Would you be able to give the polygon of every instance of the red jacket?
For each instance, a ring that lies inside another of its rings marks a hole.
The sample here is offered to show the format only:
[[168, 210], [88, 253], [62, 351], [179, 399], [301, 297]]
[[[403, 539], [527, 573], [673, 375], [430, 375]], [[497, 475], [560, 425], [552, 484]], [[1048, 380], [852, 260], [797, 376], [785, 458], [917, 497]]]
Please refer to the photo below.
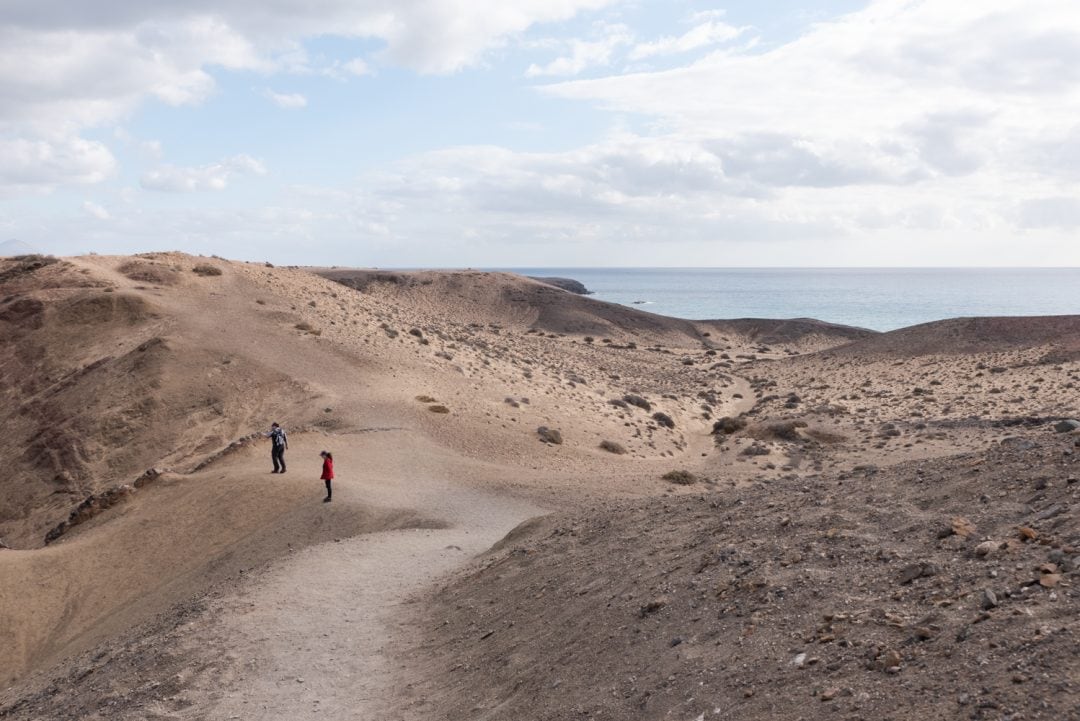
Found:
[[332, 458], [324, 458], [321, 480], [330, 480], [334, 479], [333, 462]]

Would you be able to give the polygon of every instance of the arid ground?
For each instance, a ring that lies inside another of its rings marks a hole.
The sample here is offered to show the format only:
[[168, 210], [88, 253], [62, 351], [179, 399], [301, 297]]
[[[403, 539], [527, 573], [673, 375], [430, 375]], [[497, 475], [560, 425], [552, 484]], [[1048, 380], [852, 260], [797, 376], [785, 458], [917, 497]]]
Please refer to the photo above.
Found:
[[[883, 334], [806, 319], [686, 321], [607, 304], [513, 274], [284, 268], [166, 252], [134, 257], [0, 258], [0, 469], [0, 719], [188, 719], [554, 720], [1080, 719], [1080, 421], [1080, 317], [953, 319]], [[275, 420], [289, 431], [288, 472], [272, 475], [267, 430]], [[337, 472], [332, 503], [323, 503], [319, 451], [332, 451]]]

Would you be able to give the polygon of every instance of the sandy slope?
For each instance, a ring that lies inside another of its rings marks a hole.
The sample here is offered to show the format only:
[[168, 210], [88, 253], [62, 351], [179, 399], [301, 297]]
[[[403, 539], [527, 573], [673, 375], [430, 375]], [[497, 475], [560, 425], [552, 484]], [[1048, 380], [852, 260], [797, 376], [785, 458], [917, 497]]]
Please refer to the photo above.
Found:
[[[754, 567], [792, 567], [814, 552], [825, 560], [806, 573], [826, 585], [848, 557], [861, 574], [883, 559], [830, 548], [848, 538], [881, 544], [905, 559], [970, 551], [935, 545], [933, 504], [981, 503], [971, 484], [955, 486], [956, 497], [927, 496], [890, 470], [899, 463], [931, 463], [939, 476], [963, 475], [991, 443], [1007, 455], [992, 462], [1024, 469], [1011, 437], [1044, 435], [1053, 419], [1076, 413], [1075, 318], [944, 324], [881, 335], [809, 321], [680, 321], [599, 303], [506, 274], [330, 272], [355, 288], [300, 270], [164, 253], [131, 258], [86, 257], [52, 264], [4, 261], [0, 268], [0, 365], [5, 370], [1, 410], [11, 443], [0, 449], [0, 536], [17, 550], [0, 550], [0, 644], [15, 651], [0, 657], [0, 718], [348, 718], [363, 710], [374, 718], [458, 718], [482, 711], [485, 718], [578, 718], [612, 667], [636, 664], [649, 696], [690, 687], [648, 675], [648, 653], [624, 644], [632, 623], [606, 619], [610, 608], [638, 609], [640, 589], [602, 598], [595, 591], [646, 575], [663, 594], [687, 549], [738, 544]], [[270, 475], [265, 441], [243, 441], [273, 419], [290, 429], [290, 473]], [[521, 520], [549, 511], [551, 541], [522, 535], [498, 557], [471, 560]], [[761, 615], [776, 585], [766, 573], [766, 586], [730, 584], [727, 613]], [[908, 524], [886, 537], [855, 507], [876, 498], [910, 510]], [[582, 592], [566, 602], [594, 629], [567, 637], [560, 609], [544, 601], [563, 592], [560, 579]], [[528, 612], [497, 631], [502, 657], [475, 656], [500, 605]], [[317, 451], [333, 449], [340, 473], [334, 502], [322, 505]], [[994, 534], [1031, 513], [1010, 505], [976, 519]], [[695, 705], [594, 706], [594, 710], [650, 718]], [[44, 536], [87, 496], [94, 500], [86, 517], [46, 546]], [[713, 696], [729, 702], [745, 691], [745, 679], [712, 673]], [[806, 581], [805, 618], [826, 613], [827, 588]], [[664, 612], [666, 630], [695, 622], [697, 601]], [[737, 536], [709, 524], [717, 510], [739, 516]], [[569, 688], [552, 675], [571, 657], [581, 664]], [[151, 466], [169, 470], [135, 491], [125, 487]], [[1035, 505], [1068, 521], [1065, 495]], [[692, 472], [695, 485], [673, 485], [660, 477], [672, 469]], [[562, 444], [540, 442], [539, 425], [560, 431]], [[1067, 556], [1080, 539], [1062, 535], [1052, 547]], [[513, 665], [528, 660], [531, 685], [521, 686]], [[1071, 566], [1064, 562], [1061, 596], [1071, 600]], [[754, 493], [754, 519], [741, 519], [745, 493]], [[769, 707], [749, 704], [747, 718], [769, 718]], [[853, 478], [860, 493], [835, 491]], [[549, 576], [532, 584], [532, 564]], [[869, 596], [890, 592], [861, 582]]]

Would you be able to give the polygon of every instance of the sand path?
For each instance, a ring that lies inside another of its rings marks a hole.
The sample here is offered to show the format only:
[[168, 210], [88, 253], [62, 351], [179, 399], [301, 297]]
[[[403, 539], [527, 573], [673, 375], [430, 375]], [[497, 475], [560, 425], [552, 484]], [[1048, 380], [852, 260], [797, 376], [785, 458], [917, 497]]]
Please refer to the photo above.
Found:
[[[442, 529], [420, 528], [369, 534], [304, 549], [275, 564], [270, 571], [218, 603], [218, 626], [242, 670], [228, 681], [218, 705], [212, 709], [192, 709], [198, 717], [220, 719], [304, 719], [327, 718], [383, 719], [401, 718], [392, 710], [401, 679], [409, 675], [391, 664], [388, 649], [401, 634], [401, 608], [415, 594], [484, 551], [522, 521], [545, 512], [531, 503], [469, 489], [452, 478], [468, 472], [460, 458], [447, 458], [410, 432], [395, 433], [392, 442], [367, 436], [297, 439], [290, 452], [298, 469], [301, 457], [315, 454], [315, 443], [333, 443], [339, 475], [332, 504], [361, 503], [389, 509], [413, 508], [448, 526]], [[312, 503], [321, 503], [317, 479], [312, 481]], [[491, 468], [477, 468], [476, 473], [491, 474]]]

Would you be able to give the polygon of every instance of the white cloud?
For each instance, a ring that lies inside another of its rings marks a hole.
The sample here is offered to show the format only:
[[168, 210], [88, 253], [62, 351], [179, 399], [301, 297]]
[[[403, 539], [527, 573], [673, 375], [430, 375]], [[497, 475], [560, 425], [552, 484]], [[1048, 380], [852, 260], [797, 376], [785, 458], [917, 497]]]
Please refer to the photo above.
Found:
[[[359, 75], [371, 72], [362, 59], [319, 67], [308, 58], [302, 43], [311, 38], [327, 36], [385, 42], [380, 59], [424, 73], [450, 73], [481, 63], [484, 55], [535, 24], [565, 20], [582, 11], [605, 7], [617, 0], [520, 0], [509, 4], [498, 0], [329, 0], [279, 0], [271, 4], [257, 0], [102, 0], [74, 4], [67, 0], [6, 0], [0, 17], [0, 143], [93, 146], [81, 137], [86, 129], [121, 121], [148, 98], [176, 106], [201, 103], [218, 90], [212, 72], [216, 68], [264, 73], [285, 72]], [[18, 168], [0, 169], [0, 183], [48, 186], [63, 181], [65, 173]], [[286, 107], [300, 107], [300, 95], [272, 96]], [[74, 179], [99, 178], [100, 172], [75, 173]], [[147, 174], [151, 184], [165, 170]]]
[[23, 138], [4, 139], [0, 137], [0, 188], [27, 188], [38, 187], [46, 190], [59, 185], [97, 183], [112, 175], [116, 166], [115, 158], [104, 144], [75, 137], [64, 137], [34, 140]]
[[373, 71], [365, 60], [361, 58], [355, 58], [342, 65], [342, 68], [351, 75], [357, 76], [372, 75]]
[[266, 169], [259, 161], [246, 155], [237, 155], [218, 162], [198, 167], [183, 167], [171, 165], [164, 165], [143, 174], [139, 182], [144, 189], [171, 192], [189, 192], [207, 190], [222, 190], [226, 188], [231, 178], [237, 175], [266, 175]]
[[89, 215], [99, 220], [108, 220], [111, 218], [109, 211], [102, 206], [91, 201], [85, 201], [82, 205], [83, 210]]
[[577, 39], [555, 43], [565, 46], [566, 55], [559, 57], [544, 65], [530, 64], [525, 73], [526, 77], [557, 76], [576, 76], [588, 68], [609, 65], [616, 49], [633, 42], [633, 33], [624, 24], [602, 27], [603, 36], [599, 40], [591, 41]]
[[264, 96], [279, 107], [286, 109], [299, 109], [307, 106], [307, 99], [304, 95], [297, 93], [285, 94], [277, 93], [270, 89], [264, 90]]
[[708, 19], [680, 36], [666, 36], [654, 41], [636, 44], [629, 54], [630, 59], [639, 60], [651, 57], [684, 53], [736, 39], [747, 29], [740, 28], [712, 19]]

